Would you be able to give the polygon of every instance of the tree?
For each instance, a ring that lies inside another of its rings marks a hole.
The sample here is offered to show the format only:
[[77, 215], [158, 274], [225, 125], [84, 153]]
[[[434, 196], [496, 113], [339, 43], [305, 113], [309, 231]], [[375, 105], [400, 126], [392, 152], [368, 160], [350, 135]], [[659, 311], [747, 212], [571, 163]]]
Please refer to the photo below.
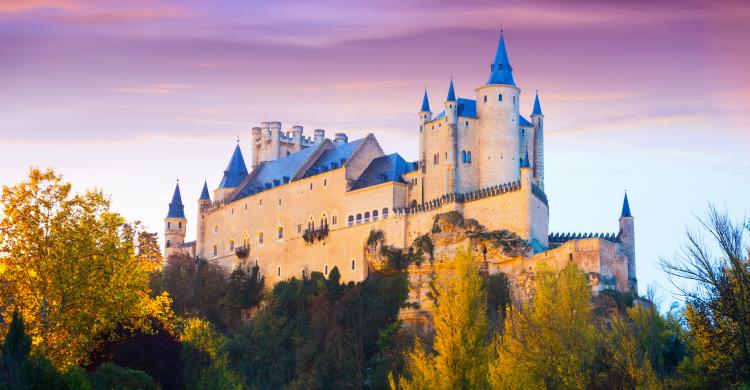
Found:
[[533, 299], [529, 302], [509, 311], [506, 317], [504, 334], [497, 341], [497, 359], [490, 364], [490, 375], [492, 386], [502, 388], [550, 388], [565, 389], [584, 388], [589, 384], [595, 349], [595, 330], [590, 302], [590, 292], [586, 275], [572, 263], [559, 272], [543, 268], [535, 274]]
[[[699, 233], [687, 232], [687, 244], [674, 259], [661, 259], [660, 264], [686, 302], [685, 318], [689, 328], [688, 336], [694, 354], [681, 366], [681, 371], [686, 380], [682, 387], [725, 387], [750, 382], [750, 248], [747, 244], [747, 235], [750, 228], [743, 223], [734, 223], [725, 212], [720, 212], [711, 205], [707, 217], [698, 220], [719, 249], [719, 254], [715, 255]], [[678, 281], [692, 281], [693, 289], [686, 288]]]
[[152, 309], [148, 287], [148, 273], [156, 267], [152, 251], [145, 246], [140, 254], [136, 250], [138, 244], [137, 237], [142, 231], [138, 224], [127, 224], [123, 217], [109, 209], [110, 201], [99, 191], [89, 191], [82, 194], [72, 194], [70, 184], [64, 182], [54, 171], [32, 168], [26, 181], [11, 187], [3, 186], [1, 202], [3, 218], [0, 222], [0, 275], [4, 282], [0, 286], [0, 307], [16, 306], [26, 321], [27, 329], [33, 344], [57, 366], [66, 366], [81, 362], [93, 347], [94, 335], [105, 332], [127, 318], [143, 316], [143, 312]]
[[435, 330], [434, 353], [426, 352], [419, 341], [406, 358], [408, 376], [400, 378], [398, 386], [404, 389], [474, 389], [487, 387], [488, 361], [488, 329], [485, 279], [480, 275], [476, 259], [469, 251], [461, 250], [454, 259], [455, 275], [442, 274], [434, 290], [436, 302], [433, 318]]
[[241, 378], [228, 367], [228, 359], [225, 349], [225, 338], [214, 330], [211, 324], [203, 319], [191, 318], [183, 321], [180, 334], [180, 340], [182, 344], [182, 358], [185, 365], [185, 381], [187, 389], [242, 389]]

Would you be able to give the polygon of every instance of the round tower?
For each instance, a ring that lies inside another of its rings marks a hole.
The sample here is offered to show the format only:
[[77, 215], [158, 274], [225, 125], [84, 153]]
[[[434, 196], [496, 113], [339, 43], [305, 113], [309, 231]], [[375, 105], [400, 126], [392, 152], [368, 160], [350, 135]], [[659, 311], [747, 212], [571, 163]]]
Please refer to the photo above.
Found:
[[314, 143], [317, 144], [323, 142], [323, 141], [325, 137], [325, 130], [321, 129], [315, 129], [314, 132]]
[[420, 126], [419, 145], [419, 165], [421, 173], [425, 174], [425, 167], [426, 159], [424, 147], [424, 128], [426, 123], [432, 120], [432, 113], [430, 109], [427, 91], [426, 87], [425, 89], [423, 99], [420, 111], [418, 112]]
[[447, 154], [445, 164], [444, 194], [450, 194], [456, 192], [457, 173], [456, 172], [458, 150], [457, 117], [458, 108], [452, 76], [446, 100], [444, 104], [446, 123], [448, 126], [448, 135]]
[[457, 101], [454, 89], [453, 80], [451, 77], [447, 98], [444, 104], [445, 106], [445, 114], [446, 120], [449, 125], [457, 125]]
[[196, 257], [203, 258], [207, 258], [205, 251], [206, 227], [205, 214], [211, 203], [210, 194], [207, 185], [207, 183], [204, 179], [204, 185], [197, 203], [197, 221], [196, 244]]
[[302, 148], [303, 126], [292, 126], [292, 130], [293, 150], [295, 152], [300, 151]]
[[273, 161], [280, 159], [281, 148], [281, 122], [270, 122], [271, 152], [270, 160]]
[[620, 230], [618, 235], [620, 243], [619, 246], [619, 251], [627, 257], [627, 262], [628, 284], [631, 292], [637, 293], [637, 279], [636, 274], [635, 251], [634, 224], [634, 219], [631, 213], [628, 200], [627, 193], [625, 193], [621, 215], [619, 221]]
[[535, 181], [543, 191], [544, 189], [544, 139], [543, 122], [544, 116], [542, 112], [538, 94], [537, 91], [532, 113], [530, 117], [534, 128], [533, 165], [533, 172]]
[[168, 214], [165, 219], [165, 244], [164, 257], [168, 258], [173, 255], [181, 253], [182, 251], [181, 247], [184, 242], [186, 231], [187, 220], [184, 214], [184, 205], [182, 204], [180, 190], [178, 181], [175, 189], [172, 200], [169, 204]]
[[270, 128], [271, 122], [261, 122], [261, 141], [259, 149], [259, 163], [269, 161], [271, 160], [270, 150], [269, 149], [271, 141], [271, 137]]
[[487, 84], [476, 89], [477, 101], [477, 115], [479, 119], [479, 153], [477, 160], [480, 164], [479, 173], [479, 187], [483, 188], [495, 185], [518, 181], [520, 177], [519, 134], [519, 100], [520, 90], [515, 84], [505, 45], [504, 38], [501, 32], [496, 55], [491, 67], [491, 72]]
[[251, 168], [254, 169], [258, 165], [260, 161], [261, 140], [262, 134], [261, 136], [262, 131], [261, 127], [253, 127], [251, 132], [252, 160], [252, 164]]

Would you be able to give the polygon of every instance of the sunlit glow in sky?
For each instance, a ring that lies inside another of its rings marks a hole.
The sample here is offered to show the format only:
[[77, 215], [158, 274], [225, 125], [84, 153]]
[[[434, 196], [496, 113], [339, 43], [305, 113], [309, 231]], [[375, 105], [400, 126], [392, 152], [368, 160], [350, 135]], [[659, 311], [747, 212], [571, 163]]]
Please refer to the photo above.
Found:
[[433, 107], [441, 107], [452, 74], [459, 97], [474, 98], [474, 89], [486, 81], [500, 28], [504, 30], [517, 85], [522, 89], [522, 114], [530, 114], [535, 89], [539, 91], [545, 117], [546, 191], [550, 200], [551, 232], [616, 232], [623, 192], [627, 189], [636, 223], [638, 278], [642, 293], [651, 284], [664, 299], [671, 300], [670, 286], [655, 263], [659, 256], [672, 256], [683, 241], [685, 228], [696, 228], [694, 215], [704, 213], [710, 201], [739, 219], [746, 217], [750, 187], [750, 22], [750, 3], [743, 1], [511, 1], [481, 0], [458, 2], [392, 0], [377, 2], [343, 1], [163, 1], [2, 0], [0, 12], [0, 184], [14, 184], [25, 176], [29, 166], [53, 167], [80, 190], [96, 187], [111, 195], [114, 208], [132, 220], [142, 220], [150, 230], [161, 231], [176, 177], [180, 179], [188, 217], [192, 218], [204, 177], [212, 188], [217, 185], [238, 137], [249, 161], [250, 128], [262, 121], [279, 120], [285, 128], [299, 124], [310, 134], [314, 128], [348, 132], [351, 139], [373, 132], [388, 153], [396, 151], [411, 160], [417, 159], [418, 107], [426, 84]]

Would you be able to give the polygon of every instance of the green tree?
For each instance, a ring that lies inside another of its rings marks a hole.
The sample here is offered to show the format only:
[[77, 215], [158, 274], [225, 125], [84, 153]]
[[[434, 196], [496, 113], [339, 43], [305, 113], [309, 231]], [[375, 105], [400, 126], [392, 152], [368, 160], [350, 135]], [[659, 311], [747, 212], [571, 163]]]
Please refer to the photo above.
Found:
[[553, 388], [560, 389], [580, 389], [589, 385], [595, 351], [595, 330], [590, 302], [591, 294], [586, 275], [573, 264], [569, 264], [560, 272], [542, 269], [534, 275], [534, 292], [531, 301], [515, 309], [509, 310], [505, 324], [505, 332], [497, 341], [497, 359], [490, 364], [490, 377], [493, 387], [515, 389]]
[[[680, 386], [685, 388], [714, 387], [727, 387], [750, 382], [750, 248], [747, 244], [748, 225], [733, 222], [725, 212], [719, 212], [715, 207], [711, 206], [705, 219], [698, 219], [703, 228], [713, 240], [713, 245], [719, 249], [718, 255], [713, 252], [700, 233], [687, 232], [687, 243], [681, 252], [674, 259], [660, 259], [660, 265], [686, 300], [685, 318], [689, 328], [688, 337], [693, 354], [683, 363], [680, 370], [684, 381]], [[683, 281], [691, 281], [691, 288], [684, 287]]]
[[185, 365], [185, 382], [188, 389], [215, 389], [219, 390], [230, 389], [242, 389], [241, 378], [228, 367], [228, 359], [225, 349], [225, 340], [223, 336], [214, 330], [212, 325], [207, 321], [196, 318], [191, 318], [183, 321], [180, 333], [180, 340], [182, 344], [182, 358]]
[[488, 328], [485, 280], [479, 273], [477, 262], [473, 255], [465, 250], [461, 250], [454, 259], [455, 274], [443, 273], [437, 282], [434, 292], [436, 303], [433, 316], [435, 330], [434, 353], [426, 352], [419, 341], [407, 357], [407, 376], [400, 378], [398, 387], [405, 389], [475, 389], [487, 387], [488, 369]]
[[57, 366], [66, 366], [81, 362], [93, 347], [94, 335], [105, 332], [129, 317], [136, 317], [153, 309], [154, 302], [149, 299], [148, 275], [156, 266], [152, 249], [146, 246], [140, 254], [136, 249], [138, 245], [137, 237], [142, 231], [138, 224], [127, 224], [123, 217], [109, 209], [110, 201], [100, 191], [89, 191], [82, 194], [73, 194], [69, 185], [51, 170], [42, 171], [33, 167], [27, 180], [15, 186], [3, 186], [1, 202], [3, 218], [0, 222], [0, 276], [4, 281], [0, 286], [0, 307], [16, 306], [25, 319], [33, 344]]

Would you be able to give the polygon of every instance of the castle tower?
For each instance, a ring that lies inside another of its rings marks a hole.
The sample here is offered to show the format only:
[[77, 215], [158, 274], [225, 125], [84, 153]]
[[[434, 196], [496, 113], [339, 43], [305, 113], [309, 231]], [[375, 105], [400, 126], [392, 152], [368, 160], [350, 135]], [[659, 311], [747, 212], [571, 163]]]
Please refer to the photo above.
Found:
[[210, 207], [211, 201], [206, 181], [204, 181], [204, 185], [197, 203], [198, 203], [197, 218], [197, 226], [196, 249], [196, 256], [202, 258], [206, 258], [205, 247], [206, 228], [205, 213], [207, 208]]
[[226, 170], [224, 171], [223, 176], [218, 188], [214, 192], [214, 199], [217, 201], [223, 201], [231, 193], [238, 188], [241, 182], [248, 174], [248, 173], [240, 147], [238, 142], [235, 148]]
[[292, 129], [293, 153], [301, 150], [302, 149], [303, 127], [301, 126], [293, 126]]
[[168, 214], [165, 219], [165, 242], [164, 257], [168, 258], [172, 255], [181, 253], [180, 245], [184, 243], [186, 233], [187, 221], [184, 214], [184, 206], [181, 199], [179, 181], [175, 188], [172, 200], [169, 204]]
[[533, 174], [535, 181], [540, 188], [544, 189], [544, 143], [543, 120], [544, 116], [541, 109], [538, 93], [537, 91], [531, 117], [531, 121], [534, 127], [533, 164]]
[[628, 279], [629, 287], [631, 292], [638, 293], [636, 273], [635, 253], [634, 220], [630, 210], [627, 192], [624, 197], [621, 215], [619, 219], [619, 223], [620, 229], [619, 233], [620, 243], [620, 252], [624, 254], [627, 258]]
[[269, 160], [274, 161], [279, 159], [281, 154], [281, 122], [270, 122], [270, 129], [271, 145], [270, 156]]
[[430, 107], [428, 98], [427, 89], [425, 88], [423, 99], [419, 113], [420, 130], [419, 143], [419, 164], [422, 174], [426, 173], [425, 172], [425, 168], [426, 160], [424, 144], [424, 137], [425, 123], [426, 123], [432, 120], [432, 113]]
[[315, 129], [314, 132], [314, 143], [317, 144], [322, 143], [325, 138], [325, 130], [323, 129]]
[[479, 184], [480, 188], [517, 181], [520, 175], [519, 118], [519, 98], [520, 90], [515, 84], [503, 36], [501, 32], [495, 57], [491, 65], [491, 71], [487, 84], [476, 89], [477, 114], [479, 118], [479, 138], [481, 142], [479, 146], [479, 153], [476, 160], [480, 163], [479, 170]]
[[253, 127], [251, 133], [251, 143], [252, 163], [251, 168], [253, 169], [259, 165], [260, 161], [261, 148], [262, 132], [262, 127]]
[[449, 134], [445, 172], [445, 183], [444, 194], [456, 193], [456, 171], [458, 150], [457, 127], [457, 110], [457, 101], [454, 89], [452, 76], [446, 100], [444, 104], [446, 123], [449, 128]]

